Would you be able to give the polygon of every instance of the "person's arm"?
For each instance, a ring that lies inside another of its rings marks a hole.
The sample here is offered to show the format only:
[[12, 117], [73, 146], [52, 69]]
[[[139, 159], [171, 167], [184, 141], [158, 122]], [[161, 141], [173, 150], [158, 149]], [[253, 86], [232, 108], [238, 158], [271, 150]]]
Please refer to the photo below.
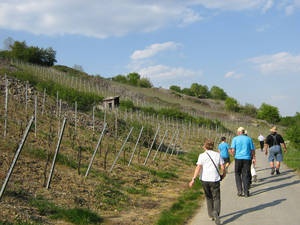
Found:
[[268, 135], [264, 141], [264, 151], [266, 156], [268, 153], [269, 146], [268, 142], [269, 138], [268, 140], [269, 136]]
[[268, 150], [269, 146], [265, 141], [264, 146], [264, 150], [266, 156], [268, 154]]
[[252, 162], [255, 166], [256, 161], [256, 157], [255, 150], [254, 148], [251, 152], [251, 156]]
[[189, 183], [189, 187], [192, 187], [194, 183], [195, 179], [197, 179], [197, 178], [199, 175], [202, 168], [202, 166], [201, 165], [197, 165], [195, 169], [194, 174], [192, 179]]
[[251, 158], [254, 165], [256, 161], [255, 148], [252, 138], [251, 141]]
[[285, 142], [281, 143], [282, 146], [283, 147], [285, 154], [287, 152], [287, 148]]
[[282, 147], [283, 148], [285, 153], [287, 152], [287, 148], [283, 138], [281, 135], [279, 135], [280, 139], [280, 143]]
[[224, 179], [226, 175], [226, 170], [224, 164], [221, 164], [220, 167], [221, 171], [220, 172], [222, 173], [220, 173], [222, 177], [222, 179]]

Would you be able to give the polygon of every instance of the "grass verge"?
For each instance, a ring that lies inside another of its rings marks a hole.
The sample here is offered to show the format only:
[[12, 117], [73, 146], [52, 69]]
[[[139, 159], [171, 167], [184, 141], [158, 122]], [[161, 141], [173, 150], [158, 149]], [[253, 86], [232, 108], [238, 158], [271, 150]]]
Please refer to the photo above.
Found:
[[284, 153], [284, 163], [290, 168], [297, 170], [298, 173], [300, 173], [300, 151], [293, 147], [289, 148], [288, 147], [288, 151], [285, 155]]
[[166, 210], [163, 211], [160, 215], [160, 217], [156, 224], [157, 225], [179, 225], [184, 224], [185, 221], [186, 223], [187, 218], [190, 218], [195, 211], [199, 208], [200, 199], [201, 199], [203, 194], [202, 189], [201, 182], [197, 181], [192, 188], [186, 189], [182, 195], [171, 207], [170, 209]]
[[36, 207], [41, 215], [44, 215], [52, 219], [59, 219], [72, 223], [76, 225], [95, 224], [99, 224], [103, 223], [103, 219], [95, 213], [90, 211], [90, 210], [82, 208], [75, 208], [67, 209], [59, 207], [52, 203], [41, 197], [36, 197], [38, 198], [35, 198], [30, 201], [30, 205]]

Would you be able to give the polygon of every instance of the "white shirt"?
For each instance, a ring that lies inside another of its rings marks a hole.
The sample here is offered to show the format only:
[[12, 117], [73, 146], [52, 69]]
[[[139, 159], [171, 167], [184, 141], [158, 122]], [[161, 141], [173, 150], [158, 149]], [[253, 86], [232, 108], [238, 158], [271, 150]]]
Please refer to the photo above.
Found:
[[[200, 175], [200, 180], [210, 182], [215, 182], [220, 180], [220, 178], [219, 174], [214, 165], [212, 161], [213, 160], [216, 166], [219, 167], [219, 165], [224, 164], [224, 160], [221, 158], [219, 153], [211, 150], [206, 150], [205, 152], [200, 154], [198, 158], [197, 165], [202, 165], [202, 169]], [[208, 153], [210, 156], [210, 157], [206, 154]], [[211, 156], [212, 160], [210, 158]]]
[[259, 135], [258, 138], [259, 141], [264, 141], [264, 139], [265, 139], [263, 135]]

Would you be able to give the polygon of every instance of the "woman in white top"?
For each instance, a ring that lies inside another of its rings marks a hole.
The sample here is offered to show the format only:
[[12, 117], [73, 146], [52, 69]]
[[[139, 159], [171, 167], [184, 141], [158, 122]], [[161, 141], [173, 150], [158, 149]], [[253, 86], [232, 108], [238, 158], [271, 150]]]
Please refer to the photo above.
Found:
[[[220, 224], [220, 220], [219, 218], [221, 205], [220, 198], [220, 181], [225, 177], [226, 173], [223, 159], [220, 156], [219, 152], [213, 151], [214, 146], [214, 142], [211, 140], [206, 140], [203, 147], [205, 151], [199, 155], [198, 159], [192, 180], [190, 181], [189, 186], [192, 187], [196, 178], [199, 176], [200, 181], [201, 180], [205, 195], [206, 199], [209, 218], [215, 221], [216, 224]], [[221, 176], [218, 169], [218, 168], [221, 168]]]

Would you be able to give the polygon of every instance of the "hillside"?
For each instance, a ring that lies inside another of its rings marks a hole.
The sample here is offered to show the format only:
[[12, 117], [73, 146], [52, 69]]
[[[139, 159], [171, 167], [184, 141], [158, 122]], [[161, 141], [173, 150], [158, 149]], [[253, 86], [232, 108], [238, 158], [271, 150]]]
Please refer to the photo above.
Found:
[[[102, 224], [121, 225], [156, 224], [161, 212], [170, 208], [187, 190], [187, 182], [192, 173], [194, 162], [204, 138], [209, 137], [217, 141], [221, 135], [232, 136], [236, 127], [242, 124], [256, 136], [265, 124], [245, 116], [224, 112], [224, 103], [220, 101], [204, 100], [175, 94], [168, 90], [156, 88], [144, 89], [121, 85], [99, 77], [93, 77], [85, 74], [73, 76], [71, 72], [63, 72], [58, 70], [2, 61], [0, 65], [1, 89], [1, 123], [0, 128], [2, 136], [0, 147], [0, 180], [2, 186], [30, 118], [35, 115], [34, 121], [4, 193], [0, 201], [0, 224]], [[84, 93], [95, 93], [104, 97], [113, 96], [120, 96], [121, 100], [130, 99], [137, 107], [152, 107], [156, 109], [175, 108], [196, 118], [202, 117], [215, 127], [206, 126], [170, 118], [165, 118], [137, 111], [108, 111], [96, 108], [88, 111], [77, 110], [74, 104], [69, 103], [39, 89], [40, 81], [62, 85], [67, 91], [70, 86]], [[59, 150], [50, 186], [47, 190], [53, 157], [58, 146]], [[30, 76], [38, 82], [34, 85], [22, 79]], [[86, 173], [94, 152], [95, 157], [88, 175]], [[60, 145], [58, 145], [61, 131], [63, 135]], [[138, 140], [142, 126], [144, 130]], [[67, 124], [62, 127], [64, 118]], [[221, 123], [214, 123], [215, 119]]]

